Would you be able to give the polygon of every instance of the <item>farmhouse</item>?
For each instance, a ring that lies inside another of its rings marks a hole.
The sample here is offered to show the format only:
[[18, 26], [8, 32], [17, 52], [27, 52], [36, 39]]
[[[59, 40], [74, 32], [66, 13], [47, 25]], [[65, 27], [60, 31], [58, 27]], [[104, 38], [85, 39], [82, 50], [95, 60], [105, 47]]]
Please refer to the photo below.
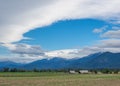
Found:
[[76, 72], [74, 70], [70, 70], [69, 73], [71, 74], [75, 74]]
[[87, 70], [79, 70], [79, 73], [82, 74], [88, 74], [90, 72]]

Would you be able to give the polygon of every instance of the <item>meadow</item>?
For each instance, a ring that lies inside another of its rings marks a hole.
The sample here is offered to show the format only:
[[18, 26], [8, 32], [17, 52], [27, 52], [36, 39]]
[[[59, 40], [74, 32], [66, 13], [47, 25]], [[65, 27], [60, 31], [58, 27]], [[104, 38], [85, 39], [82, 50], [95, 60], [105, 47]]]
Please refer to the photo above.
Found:
[[0, 86], [120, 86], [120, 74], [72, 74], [60, 72], [0, 72]]

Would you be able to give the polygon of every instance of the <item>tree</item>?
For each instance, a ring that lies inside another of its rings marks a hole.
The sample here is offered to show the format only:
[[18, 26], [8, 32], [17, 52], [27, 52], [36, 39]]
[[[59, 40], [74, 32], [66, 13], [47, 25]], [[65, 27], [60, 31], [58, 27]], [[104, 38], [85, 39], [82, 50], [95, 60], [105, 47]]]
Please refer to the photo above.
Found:
[[11, 69], [10, 68], [10, 72], [15, 72], [19, 71], [15, 68]]
[[119, 70], [114, 70], [114, 74], [118, 74], [119, 72]]
[[9, 68], [3, 68], [3, 72], [9, 72]]
[[35, 68], [34, 67], [33, 72], [39, 72], [39, 70]]
[[113, 72], [109, 69], [104, 69], [100, 71], [103, 73], [106, 74], [111, 74]]
[[96, 74], [99, 72], [96, 70], [92, 71]]

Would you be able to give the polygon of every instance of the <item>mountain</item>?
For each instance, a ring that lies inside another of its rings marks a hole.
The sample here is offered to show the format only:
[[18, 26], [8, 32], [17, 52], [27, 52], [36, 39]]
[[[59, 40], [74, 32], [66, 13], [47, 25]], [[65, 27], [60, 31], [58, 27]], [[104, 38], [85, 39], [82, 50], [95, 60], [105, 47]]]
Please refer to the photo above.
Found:
[[28, 64], [24, 65], [24, 68], [27, 69], [35, 69], [33, 68], [42, 69], [62, 69], [67, 67], [68, 65], [69, 67], [69, 63], [68, 62], [70, 61], [62, 58], [56, 57], [51, 59], [46, 59], [38, 60]]
[[113, 53], [109, 52], [106, 52], [102, 53], [98, 53], [92, 54], [83, 58], [71, 59], [67, 60], [69, 59], [65, 59], [57, 57], [53, 58], [48, 60], [48, 59], [39, 60], [28, 64], [23, 67], [26, 69], [31, 69], [35, 68], [40, 69], [64, 69], [69, 68], [76, 69], [80, 68], [78, 69], [99, 69], [103, 68], [120, 69], [120, 53]]
[[106, 52], [104, 53], [99, 55], [95, 58], [90, 60], [86, 63], [84, 63], [84, 68], [85, 66], [88, 70], [88, 68], [92, 69], [97, 68], [99, 69], [104, 68], [116, 69], [120, 69], [120, 61], [119, 63], [120, 59], [120, 53], [114, 53]]
[[81, 58], [70, 59], [66, 59], [58, 57], [53, 58], [49, 59], [45, 59], [39, 60], [26, 64], [22, 65], [24, 64], [20, 64], [12, 62], [0, 62], [0, 68], [6, 67], [15, 68], [20, 68], [30, 70], [35, 69], [33, 68], [40, 69], [79, 69], [77, 68], [82, 69], [100, 69], [105, 68], [116, 69], [120, 69], [120, 53], [102, 52], [104, 53], [98, 53], [92, 54], [88, 56]]
[[71, 65], [72, 68], [76, 68], [89, 69], [87, 68], [86, 68], [86, 64], [89, 65], [89, 63], [92, 64], [88, 61], [90, 61], [97, 58], [98, 56], [102, 54], [103, 53], [94, 53], [96, 54], [92, 54], [82, 58], [74, 59], [72, 60]]
[[0, 69], [5, 68], [20, 68], [18, 67], [23, 65], [24, 64], [17, 63], [10, 61], [4, 61], [0, 62]]

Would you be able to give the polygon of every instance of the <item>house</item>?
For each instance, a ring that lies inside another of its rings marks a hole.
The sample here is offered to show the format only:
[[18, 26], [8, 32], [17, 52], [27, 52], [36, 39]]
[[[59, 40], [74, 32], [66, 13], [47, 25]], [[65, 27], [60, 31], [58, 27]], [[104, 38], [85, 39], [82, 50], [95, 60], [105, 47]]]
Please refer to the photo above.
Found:
[[90, 72], [87, 70], [79, 70], [79, 73], [82, 74], [88, 74]]
[[71, 74], [75, 74], [76, 72], [74, 70], [70, 70], [69, 73]]

